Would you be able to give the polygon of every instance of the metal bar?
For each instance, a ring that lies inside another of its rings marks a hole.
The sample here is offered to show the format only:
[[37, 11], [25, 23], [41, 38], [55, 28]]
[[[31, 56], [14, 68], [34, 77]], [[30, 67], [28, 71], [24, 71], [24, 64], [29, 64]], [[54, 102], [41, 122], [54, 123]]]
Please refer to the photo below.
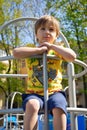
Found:
[[[22, 78], [23, 77], [27, 78], [25, 77], [28, 77], [28, 74], [0, 74], [0, 77], [3, 78], [14, 77], [14, 78], [21, 77]], [[63, 75], [62, 77], [66, 79], [68, 78], [68, 75]]]
[[[87, 72], [87, 64], [77, 59], [73, 62], [83, 67], [85, 69], [83, 71], [77, 74], [76, 74], [72, 77], [77, 78], [78, 78], [86, 74]], [[15, 59], [13, 56], [3, 56], [5, 57], [0, 57], [0, 61], [10, 60]], [[52, 59], [54, 59], [58, 60], [59, 58], [55, 56], [47, 55], [47, 58]], [[32, 58], [32, 57], [35, 58], [42, 58], [42, 55], [36, 55], [29, 57]], [[5, 77], [3, 76], [5, 75], [1, 76], [0, 74], [0, 77]], [[14, 77], [16, 77], [15, 74]], [[66, 77], [65, 75], [64, 77]], [[20, 77], [21, 77], [21, 76], [20, 75]]]
[[44, 117], [44, 130], [49, 130], [48, 121], [48, 103], [47, 105], [48, 97], [48, 81], [47, 68], [47, 57], [45, 52], [43, 55], [43, 79], [44, 93], [44, 99], [45, 107], [43, 108], [45, 108], [44, 112], [45, 110]]
[[60, 30], [60, 36], [64, 42], [66, 46], [66, 47], [70, 48], [68, 41], [62, 32]]
[[83, 67], [85, 69], [79, 73], [74, 75], [74, 78], [78, 78], [86, 74], [87, 72], [87, 64], [82, 61], [81, 61], [77, 59], [75, 59], [74, 63], [75, 63]]
[[15, 77], [13, 78], [18, 77], [28, 77], [28, 75], [26, 74], [0, 74], [0, 77], [4, 78], [9, 77]]
[[[22, 108], [12, 108], [8, 109], [1, 109], [0, 111], [0, 115], [5, 114], [24, 114], [24, 112]], [[67, 111], [71, 113], [73, 113], [73, 111], [76, 115], [80, 114], [84, 114], [82, 115], [87, 114], [87, 108], [83, 108], [71, 107], [67, 107]], [[43, 114], [44, 112], [44, 110], [40, 110], [39, 113], [39, 114]], [[0, 117], [0, 119], [1, 119], [1, 118]]]
[[74, 74], [74, 68], [73, 63], [68, 63], [68, 64], [67, 68], [68, 67], [67, 71], [68, 69], [68, 74], [69, 80], [68, 78], [69, 88], [69, 97], [70, 101], [69, 99], [70, 107], [76, 107], [76, 96], [75, 83], [75, 79], [73, 78]]
[[[0, 61], [10, 60], [14, 59], [18, 59], [20, 58], [16, 58], [12, 55], [10, 56], [6, 56], [0, 57]], [[54, 55], [49, 55], [48, 53], [47, 58], [52, 59], [60, 60], [59, 59], [61, 58], [58, 58], [58, 57]], [[43, 56], [41, 55], [34, 55], [32, 56], [28, 57], [30, 58], [43, 58]]]
[[73, 77], [77, 79], [77, 78], [81, 77], [87, 73], [87, 68], [85, 69], [81, 72], [79, 74], [75, 74]]
[[10, 56], [6, 56], [0, 57], [0, 61], [10, 60], [15, 59], [12, 55]]
[[19, 113], [17, 114], [23, 114], [24, 112], [22, 108], [16, 108], [18, 109], [14, 108], [16, 109], [12, 108], [13, 109], [4, 109], [0, 110], [0, 114], [13, 114], [11, 113], [15, 114]]
[[83, 68], [87, 68], [87, 64], [82, 61], [81, 61], [77, 59], [75, 59], [74, 63], [75, 63], [83, 67]]
[[[68, 63], [68, 74], [69, 80], [68, 78], [69, 88], [69, 99], [70, 107], [76, 107], [76, 95], [75, 82], [75, 78], [73, 78], [74, 74], [74, 68], [73, 63]], [[75, 112], [71, 113], [71, 130], [78, 130], [77, 121], [75, 113], [73, 113]]]
[[76, 114], [86, 114], [87, 112], [87, 108], [83, 108], [71, 107], [67, 107], [67, 111], [71, 113], [72, 112], [74, 112]]
[[17, 22], [27, 20], [31, 21], [35, 21], [39, 18], [32, 17], [28, 18], [30, 17], [19, 17], [21, 18], [17, 18], [13, 20], [10, 20], [10, 21], [6, 23], [1, 26], [0, 27], [0, 31], [1, 31], [11, 24], [15, 24]]

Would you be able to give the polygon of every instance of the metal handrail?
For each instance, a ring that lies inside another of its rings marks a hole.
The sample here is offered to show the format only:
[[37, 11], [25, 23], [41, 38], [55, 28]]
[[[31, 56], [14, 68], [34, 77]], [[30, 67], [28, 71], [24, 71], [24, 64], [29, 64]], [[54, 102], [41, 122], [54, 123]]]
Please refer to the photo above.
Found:
[[31, 21], [35, 21], [39, 18], [31, 17], [19, 17], [21, 18], [17, 18], [13, 20], [11, 20], [1, 26], [0, 27], [0, 31], [4, 30], [5, 28], [11, 24], [15, 24], [16, 22], [28, 20]]
[[[8, 109], [4, 109], [0, 110], [0, 115], [5, 114], [17, 114], [15, 113], [23, 114], [24, 112], [22, 108], [12, 108]], [[67, 107], [67, 111], [71, 113], [73, 112], [77, 115], [80, 114], [87, 114], [87, 108], [81, 108], [77, 107], [79, 108], [75, 107]], [[45, 110], [40, 110], [39, 114], [43, 113], [42, 114], [45, 112], [43, 111]]]
[[[79, 73], [74, 75], [74, 78], [78, 78], [86, 74], [87, 72], [87, 64], [82, 61], [81, 61], [77, 59], [75, 59], [75, 61], [73, 63], [77, 64], [83, 67], [85, 69], [81, 72], [79, 72]], [[29, 75], [25, 74], [0, 74], [0, 77], [11, 77], [9, 76], [16, 77], [26, 77]], [[8, 56], [0, 57], [0, 61], [10, 60], [17, 59], [13, 57], [15, 56], [10, 55], [12, 56]], [[53, 59], [57, 59], [58, 61], [59, 58], [55, 56], [47, 55], [47, 58]], [[40, 58], [43, 56], [41, 55], [34, 55], [36, 56], [32, 56], [29, 58], [35, 57], [36, 58]], [[66, 74], [65, 76], [62, 77], [68, 78]]]
[[81, 61], [77, 59], [73, 62], [83, 67], [85, 69], [83, 71], [78, 74], [76, 74], [75, 73], [74, 78], [78, 78], [86, 74], [87, 72], [87, 64], [82, 61]]
[[[21, 18], [17, 18], [13, 20], [11, 20], [1, 26], [0, 27], [0, 32], [5, 29], [5, 28], [11, 24], [15, 24], [16, 22], [28, 20], [31, 21], [35, 21], [39, 19], [36, 17], [19, 17]], [[67, 48], [68, 46], [70, 48], [69, 44], [66, 38], [62, 32], [60, 30], [60, 35], [59, 33], [60, 36], [63, 40]]]

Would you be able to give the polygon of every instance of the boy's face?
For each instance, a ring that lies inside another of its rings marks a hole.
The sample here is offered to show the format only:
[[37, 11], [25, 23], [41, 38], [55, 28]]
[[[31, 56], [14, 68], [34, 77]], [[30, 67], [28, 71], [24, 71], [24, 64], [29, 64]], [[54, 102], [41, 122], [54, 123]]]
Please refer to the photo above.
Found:
[[38, 28], [37, 32], [36, 37], [38, 40], [38, 41], [40, 44], [44, 42], [48, 42], [52, 44], [56, 39], [56, 28], [50, 23], [48, 24], [43, 25], [39, 28]]

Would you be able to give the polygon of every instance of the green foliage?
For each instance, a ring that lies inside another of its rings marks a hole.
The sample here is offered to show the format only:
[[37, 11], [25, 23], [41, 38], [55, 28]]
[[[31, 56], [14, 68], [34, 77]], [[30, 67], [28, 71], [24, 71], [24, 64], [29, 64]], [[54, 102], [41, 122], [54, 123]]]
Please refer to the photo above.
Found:
[[[6, 64], [5, 64], [1, 62], [0, 63], [0, 71], [1, 75], [5, 70], [6, 72]], [[0, 77], [0, 86], [3, 86], [3, 81]]]
[[0, 62], [0, 73], [2, 73], [5, 69], [6, 71], [6, 64], [2, 62]]
[[[10, 93], [17, 91], [22, 92], [24, 92], [24, 87], [22, 81], [22, 79], [20, 78], [9, 77], [9, 80], [9, 84], [8, 89], [10, 86]], [[7, 82], [8, 82], [7, 80], [6, 82]], [[8, 83], [6, 83], [7, 85]]]
[[10, 1], [6, 0], [1, 0], [0, 3], [0, 15], [1, 13], [0, 18], [1, 18], [0, 21], [2, 25], [5, 21], [12, 19], [17, 18], [21, 16], [21, 10], [19, 8], [22, 1], [23, 0], [8, 0]]
[[4, 0], [0, 0], [0, 25], [2, 25], [3, 24], [5, 20], [4, 17], [4, 13], [2, 7]]
[[[7, 1], [2, 0], [1, 2], [0, 0], [1, 5], [0, 3], [0, 11], [1, 9], [0, 14], [1, 12], [0, 19], [0, 24], [4, 24], [4, 22], [8, 20], [17, 18], [21, 16], [21, 9], [20, 11], [19, 6], [21, 2], [21, 0], [15, 0], [17, 1], [13, 0], [15, 1], [11, 0], [9, 1], [5, 0]], [[19, 39], [16, 34], [16, 29], [15, 27], [14, 32], [12, 28], [11, 29], [7, 28], [3, 30], [0, 34], [0, 50], [1, 48], [4, 52], [5, 50], [6, 56], [11, 55], [12, 48], [16, 47], [15, 46], [14, 43], [18, 44], [17, 43], [19, 42], [18, 38]], [[5, 78], [7, 79], [1, 78], [0, 80], [0, 84], [6, 92], [7, 94], [8, 92], [8, 95], [12, 92], [17, 90], [18, 89], [18, 91], [22, 91], [23, 93], [23, 88], [21, 87], [22, 85], [21, 79]], [[0, 63], [0, 73], [4, 72], [2, 71], [5, 70], [4, 73], [9, 74], [9, 73], [13, 73], [14, 71], [13, 69], [12, 71], [13, 62], [11, 61], [9, 61], [7, 66], [5, 67], [6, 66], [1, 64], [3, 63]], [[19, 87], [19, 89], [17, 88]]]

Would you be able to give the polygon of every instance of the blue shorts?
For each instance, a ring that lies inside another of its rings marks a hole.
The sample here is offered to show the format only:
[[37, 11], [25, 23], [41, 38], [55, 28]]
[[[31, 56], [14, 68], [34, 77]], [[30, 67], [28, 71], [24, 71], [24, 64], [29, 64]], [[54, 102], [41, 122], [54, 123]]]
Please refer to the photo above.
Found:
[[[48, 103], [48, 110], [50, 111], [54, 108], [58, 108], [62, 109], [65, 113], [67, 113], [66, 106], [67, 108], [67, 103], [66, 99], [65, 92], [61, 91], [62, 92], [57, 92], [49, 96]], [[26, 108], [26, 104], [28, 100], [29, 101], [31, 99], [37, 99], [40, 103], [40, 109], [44, 109], [44, 96], [43, 96], [36, 94], [24, 94], [22, 95], [23, 103], [23, 108], [25, 112]]]

